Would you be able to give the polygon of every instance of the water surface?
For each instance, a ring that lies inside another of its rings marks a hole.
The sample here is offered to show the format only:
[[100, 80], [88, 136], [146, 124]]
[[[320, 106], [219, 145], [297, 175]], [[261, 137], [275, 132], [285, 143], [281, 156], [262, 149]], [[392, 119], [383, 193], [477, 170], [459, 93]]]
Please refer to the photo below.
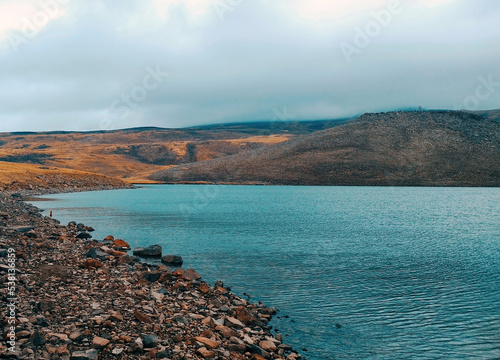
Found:
[[244, 291], [269, 306], [277, 306], [281, 311], [272, 324], [285, 335], [285, 339], [310, 360], [341, 359], [500, 359], [500, 188], [436, 188], [235, 186], [155, 185], [138, 189], [51, 195], [58, 201], [35, 203], [65, 223], [74, 220], [95, 227], [94, 237], [101, 239], [110, 234], [128, 241], [132, 247], [160, 243], [166, 253], [183, 255], [186, 267], [194, 267], [210, 282], [220, 279], [241, 295]]

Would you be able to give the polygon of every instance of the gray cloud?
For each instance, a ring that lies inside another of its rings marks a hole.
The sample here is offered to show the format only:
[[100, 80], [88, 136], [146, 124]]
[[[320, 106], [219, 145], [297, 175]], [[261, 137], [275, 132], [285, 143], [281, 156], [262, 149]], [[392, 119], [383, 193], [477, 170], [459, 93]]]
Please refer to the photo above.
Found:
[[[353, 44], [357, 27], [363, 31], [374, 19], [369, 10], [348, 14], [340, 18], [302, 19], [283, 1], [279, 0], [283, 7], [267, 5], [264, 1], [244, 1], [221, 18], [213, 7], [195, 18], [187, 5], [178, 5], [163, 19], [137, 1], [116, 2], [95, 0], [91, 2], [73, 1], [66, 15], [53, 20], [16, 52], [9, 45], [8, 39], [0, 40], [0, 131], [37, 130], [82, 130], [144, 126], [176, 127], [230, 121], [268, 120], [274, 117], [274, 110], [285, 108], [298, 119], [322, 119], [357, 115], [364, 112], [383, 111], [412, 106], [431, 108], [454, 108], [476, 104], [465, 99], [474, 96], [480, 81], [490, 76], [499, 82], [500, 30], [497, 25], [500, 8], [499, 2], [487, 0], [477, 3], [456, 0], [437, 7], [421, 7], [404, 3], [404, 10], [393, 17], [377, 36], [369, 37], [369, 44], [347, 61], [341, 49], [341, 43]], [[488, 97], [483, 96], [477, 105], [478, 109], [500, 108], [500, 87], [495, 87]], [[143, 97], [144, 79], [153, 68], [170, 74], [156, 83], [150, 79], [150, 88]], [[123, 99], [130, 96], [128, 105]]]

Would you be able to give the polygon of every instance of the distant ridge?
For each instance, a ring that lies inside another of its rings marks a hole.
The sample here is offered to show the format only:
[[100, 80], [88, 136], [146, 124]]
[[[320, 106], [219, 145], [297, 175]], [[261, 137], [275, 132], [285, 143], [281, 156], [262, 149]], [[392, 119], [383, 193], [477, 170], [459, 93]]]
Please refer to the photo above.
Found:
[[369, 185], [422, 186], [500, 186], [500, 123], [474, 113], [454, 111], [415, 111], [411, 112], [393, 112], [376, 114], [366, 113], [354, 121], [267, 147], [247, 151], [234, 155], [176, 167], [153, 174], [150, 179], [171, 183], [200, 182], [245, 184], [251, 183], [304, 185]]

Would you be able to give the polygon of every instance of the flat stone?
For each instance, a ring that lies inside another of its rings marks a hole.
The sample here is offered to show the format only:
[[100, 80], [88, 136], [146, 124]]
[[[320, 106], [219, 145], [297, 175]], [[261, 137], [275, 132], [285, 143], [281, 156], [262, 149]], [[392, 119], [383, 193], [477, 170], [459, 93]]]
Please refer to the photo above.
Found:
[[226, 317], [224, 323], [227, 326], [234, 329], [234, 328], [239, 329], [243, 329], [245, 326], [242, 322], [232, 317]]
[[104, 347], [110, 343], [110, 341], [101, 337], [97, 336], [95, 336], [92, 342], [93, 346], [100, 348]]
[[162, 247], [159, 245], [151, 245], [147, 247], [136, 247], [133, 251], [133, 255], [137, 256], [146, 257], [161, 257], [162, 253]]
[[199, 342], [205, 345], [206, 345], [207, 348], [212, 349], [218, 348], [220, 345], [220, 343], [214, 341], [204, 337], [195, 337], [194, 339]]

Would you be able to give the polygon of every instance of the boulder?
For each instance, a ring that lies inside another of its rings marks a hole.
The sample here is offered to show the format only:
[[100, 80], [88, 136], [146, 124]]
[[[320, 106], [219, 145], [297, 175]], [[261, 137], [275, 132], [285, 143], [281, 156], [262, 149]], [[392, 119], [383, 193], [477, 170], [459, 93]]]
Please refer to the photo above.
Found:
[[133, 251], [133, 255], [137, 256], [146, 257], [161, 257], [162, 253], [162, 247], [159, 245], [151, 245], [147, 247], [136, 247]]
[[162, 263], [163, 263], [169, 266], [180, 266], [183, 264], [183, 260], [181, 256], [175, 255], [166, 255], [161, 258]]

